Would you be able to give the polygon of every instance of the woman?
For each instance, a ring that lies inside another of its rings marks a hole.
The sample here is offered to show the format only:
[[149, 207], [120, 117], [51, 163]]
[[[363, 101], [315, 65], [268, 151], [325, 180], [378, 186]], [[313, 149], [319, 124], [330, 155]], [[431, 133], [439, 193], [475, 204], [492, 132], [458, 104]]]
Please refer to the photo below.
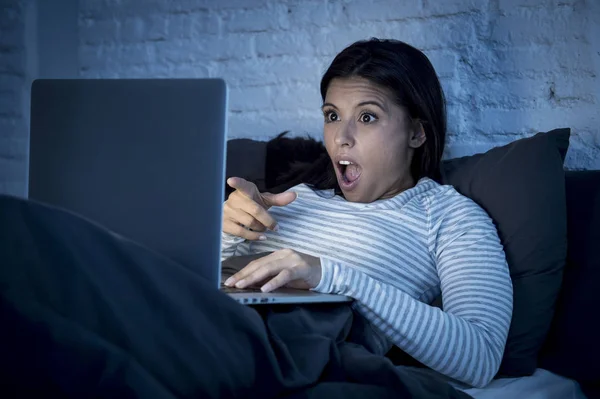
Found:
[[[435, 181], [443, 145], [445, 123], [442, 92], [432, 67], [421, 53], [401, 42], [374, 40], [353, 45], [337, 56], [323, 80], [325, 139], [330, 158], [305, 174], [305, 183], [277, 196], [258, 192], [253, 185], [235, 177], [229, 182], [236, 190], [225, 203], [223, 257], [250, 252], [275, 251], [240, 271], [229, 284], [243, 287], [265, 280], [264, 291], [284, 285], [354, 296], [357, 319], [347, 306], [251, 308], [237, 303], [196, 272], [134, 242], [119, 237], [77, 215], [31, 201], [0, 194], [0, 397], [150, 397], [155, 398], [210, 397], [362, 397], [456, 398], [465, 396], [445, 383], [407, 368], [395, 368], [381, 356], [394, 344], [433, 369], [474, 386], [483, 386], [492, 378], [500, 362], [511, 313], [511, 285], [501, 244], [490, 218], [471, 201]], [[445, 311], [428, 304], [441, 293]], [[354, 331], [362, 332], [360, 345], [356, 345]]]
[[[324, 141], [329, 157], [306, 174], [303, 183], [282, 194], [259, 193], [253, 184], [238, 178], [229, 179], [228, 184], [235, 189], [224, 205], [222, 258], [252, 253], [273, 252], [250, 264], [226, 281], [226, 285], [242, 288], [259, 283], [263, 292], [286, 286], [354, 297], [355, 310], [370, 322], [371, 329], [364, 342], [372, 352], [382, 355], [395, 345], [425, 365], [449, 377], [476, 387], [486, 386], [497, 372], [502, 358], [512, 314], [512, 286], [505, 255], [493, 222], [479, 206], [450, 187], [437, 184], [445, 138], [446, 122], [444, 96], [434, 69], [425, 54], [400, 41], [373, 39], [352, 44], [336, 57], [321, 81], [324, 122]], [[428, 305], [441, 294], [444, 310]]]

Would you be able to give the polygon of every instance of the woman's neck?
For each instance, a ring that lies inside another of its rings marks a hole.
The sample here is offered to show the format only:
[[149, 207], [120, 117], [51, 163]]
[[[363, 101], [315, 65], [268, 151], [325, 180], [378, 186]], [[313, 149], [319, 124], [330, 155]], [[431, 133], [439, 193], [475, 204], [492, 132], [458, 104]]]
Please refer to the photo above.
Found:
[[415, 187], [416, 183], [415, 179], [410, 175], [409, 175], [399, 180], [396, 184], [395, 184], [383, 195], [379, 199], [379, 200], [392, 198], [401, 193], [409, 189]]

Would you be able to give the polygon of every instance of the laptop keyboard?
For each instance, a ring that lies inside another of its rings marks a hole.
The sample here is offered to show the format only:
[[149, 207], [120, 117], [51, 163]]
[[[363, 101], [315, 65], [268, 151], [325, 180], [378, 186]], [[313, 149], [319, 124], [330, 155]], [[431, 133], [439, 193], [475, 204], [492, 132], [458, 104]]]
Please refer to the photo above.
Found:
[[262, 291], [258, 288], [251, 287], [243, 288], [229, 287], [223, 284], [221, 284], [220, 290], [225, 293], [262, 293]]

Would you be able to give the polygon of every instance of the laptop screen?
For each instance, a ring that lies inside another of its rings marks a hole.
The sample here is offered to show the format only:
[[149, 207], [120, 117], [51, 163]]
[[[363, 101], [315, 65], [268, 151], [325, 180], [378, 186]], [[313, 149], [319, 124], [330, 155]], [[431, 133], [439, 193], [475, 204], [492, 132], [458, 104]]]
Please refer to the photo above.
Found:
[[31, 123], [29, 173], [29, 197], [81, 214], [117, 233], [140, 243], [216, 281], [218, 270], [213, 266], [219, 262], [224, 184], [225, 142], [227, 93], [226, 84], [220, 79], [61, 79], [35, 81], [32, 86]]

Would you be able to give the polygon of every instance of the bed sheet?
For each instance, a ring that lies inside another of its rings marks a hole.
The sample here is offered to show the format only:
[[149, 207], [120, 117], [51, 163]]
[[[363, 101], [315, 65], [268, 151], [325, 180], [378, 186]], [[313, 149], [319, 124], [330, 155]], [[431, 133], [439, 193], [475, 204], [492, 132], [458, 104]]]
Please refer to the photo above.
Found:
[[532, 376], [513, 378], [506, 378], [494, 380], [486, 388], [471, 388], [467, 389], [456, 386], [476, 399], [526, 398], [529, 399], [587, 399], [577, 382], [568, 378], [560, 376], [544, 369], [537, 369]]

